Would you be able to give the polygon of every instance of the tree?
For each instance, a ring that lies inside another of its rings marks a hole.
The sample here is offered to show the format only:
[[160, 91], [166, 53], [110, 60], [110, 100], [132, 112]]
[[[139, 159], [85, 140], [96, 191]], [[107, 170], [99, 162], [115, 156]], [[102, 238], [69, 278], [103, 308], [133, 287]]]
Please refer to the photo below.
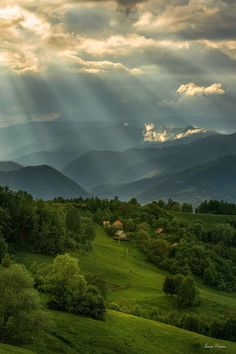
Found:
[[65, 245], [66, 235], [64, 221], [64, 215], [60, 209], [50, 205], [48, 205], [41, 201], [38, 201], [35, 216], [34, 226], [32, 232], [32, 238], [33, 248], [38, 252], [46, 254], [54, 254], [63, 252], [65, 249]]
[[88, 285], [83, 275], [81, 274], [78, 259], [72, 257], [68, 254], [64, 254], [56, 257], [44, 280], [44, 290], [50, 294], [49, 302], [49, 306], [54, 309], [65, 310], [69, 312], [82, 314], [99, 319], [103, 318], [105, 311], [105, 305], [103, 297], [99, 289], [93, 285]]
[[188, 203], [186, 203], [186, 202], [182, 204], [181, 207], [181, 211], [184, 212], [189, 213], [193, 213], [193, 209], [192, 204]]
[[211, 264], [204, 270], [203, 277], [204, 282], [208, 285], [213, 286], [216, 284], [217, 276], [218, 276], [217, 272], [213, 263], [209, 263]]
[[104, 299], [100, 291], [97, 287], [92, 285], [88, 285], [86, 288], [86, 292], [82, 295], [78, 302], [76, 302], [74, 307], [73, 312], [81, 314], [97, 319], [101, 320], [104, 318], [106, 310]]
[[105, 297], [107, 293], [107, 284], [104, 275], [101, 273], [91, 273], [86, 276], [86, 282], [87, 280], [88, 284], [93, 285], [98, 288], [103, 296]]
[[179, 306], [184, 308], [186, 307], [190, 307], [197, 304], [198, 294], [195, 284], [192, 278], [188, 277], [185, 277], [181, 282], [179, 287], [178, 290], [177, 300]]
[[41, 308], [40, 299], [38, 293], [33, 287], [33, 279], [24, 266], [15, 264], [10, 266], [9, 268], [0, 268], [0, 287], [1, 291], [0, 304], [0, 340], [4, 342], [24, 342], [35, 339], [42, 335], [51, 328], [51, 323], [49, 320], [48, 316]]
[[44, 283], [45, 284], [44, 288], [50, 295], [49, 302], [49, 306], [57, 309], [66, 310], [73, 313], [73, 307], [76, 302], [86, 291], [86, 282], [83, 275], [82, 276], [80, 272], [79, 261], [75, 258], [72, 257], [68, 254], [58, 256], [54, 259], [53, 263], [50, 269], [48, 269], [48, 273], [45, 278]]
[[163, 292], [167, 294], [168, 295], [172, 295], [176, 294], [176, 290], [175, 287], [176, 289], [175, 283], [173, 277], [171, 277], [167, 276], [164, 281], [163, 286]]
[[81, 227], [81, 223], [79, 211], [78, 209], [72, 206], [67, 210], [66, 217], [66, 221], [65, 221], [67, 229], [71, 232], [76, 233], [74, 234], [79, 234], [80, 232]]
[[0, 234], [0, 261], [1, 263], [4, 257], [5, 257], [8, 252], [8, 246], [6, 242], [4, 237]]

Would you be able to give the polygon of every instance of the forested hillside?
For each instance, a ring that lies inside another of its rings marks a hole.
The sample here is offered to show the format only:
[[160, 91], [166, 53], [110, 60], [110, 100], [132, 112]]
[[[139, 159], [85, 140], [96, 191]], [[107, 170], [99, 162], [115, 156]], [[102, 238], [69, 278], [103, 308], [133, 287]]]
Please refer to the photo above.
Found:
[[[180, 337], [189, 338], [183, 347], [179, 341], [167, 344], [167, 353], [178, 353], [174, 345], [184, 352], [190, 348], [202, 352], [205, 341], [219, 340], [236, 341], [236, 331], [235, 274], [236, 233], [234, 216], [222, 219], [216, 217], [215, 222], [207, 224], [201, 220], [201, 214], [193, 215], [189, 204], [154, 202], [143, 206], [133, 199], [128, 202], [123, 202], [116, 198], [112, 200], [101, 200], [97, 198], [66, 200], [61, 198], [53, 201], [34, 200], [30, 195], [24, 192], [13, 192], [6, 188], [0, 188], [0, 227], [1, 231], [0, 246], [0, 258], [1, 262], [0, 279], [2, 294], [0, 302], [2, 319], [0, 342], [26, 346], [37, 354], [38, 348], [31, 344], [39, 339], [42, 344], [41, 353], [55, 353], [61, 348], [67, 353], [81, 353], [84, 347], [91, 353], [93, 345], [88, 342], [88, 333], [92, 330], [99, 333], [101, 326], [109, 326], [111, 322], [117, 331], [115, 339], [111, 333], [111, 341], [108, 345], [106, 336], [101, 338], [109, 352], [113, 352], [111, 343], [116, 343], [121, 353], [131, 344], [131, 352], [135, 352], [138, 346], [150, 348], [143, 352], [153, 352], [158, 341], [153, 329], [158, 328], [166, 342], [165, 329], [170, 336], [178, 332]], [[120, 328], [132, 324], [131, 331], [144, 329], [138, 342], [122, 344], [123, 335]], [[69, 332], [71, 325], [79, 329], [83, 326], [83, 338], [76, 342]], [[149, 344], [144, 331], [150, 331], [154, 346]], [[186, 215], [192, 215], [193, 220], [189, 223]], [[87, 322], [86, 317], [93, 318], [96, 322]], [[233, 344], [226, 344], [230, 354]], [[51, 345], [44, 343], [50, 338]], [[213, 337], [206, 340], [203, 336]], [[20, 320], [23, 326], [17, 326]]]

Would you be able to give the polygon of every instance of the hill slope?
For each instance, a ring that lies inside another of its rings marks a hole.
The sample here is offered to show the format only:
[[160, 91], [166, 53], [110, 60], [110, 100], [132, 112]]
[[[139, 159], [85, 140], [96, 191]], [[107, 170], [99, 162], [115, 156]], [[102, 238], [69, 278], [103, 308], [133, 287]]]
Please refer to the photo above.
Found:
[[[74, 180], [92, 188], [99, 186], [97, 185], [126, 183], [153, 177], [176, 174], [182, 170], [205, 163], [222, 156], [229, 155], [234, 155], [236, 150], [236, 134], [230, 135], [213, 135], [194, 142], [184, 144], [178, 144], [173, 146], [155, 145], [154, 148], [152, 144], [148, 148], [143, 146], [143, 148], [126, 150], [122, 152], [106, 151], [91, 151], [79, 157], [67, 165], [62, 171], [64, 173]], [[102, 196], [103, 186], [102, 189], [94, 189], [95, 192]], [[121, 196], [118, 189], [117, 194]]]
[[34, 350], [34, 352], [29, 350], [11, 345], [4, 344], [0, 344], [0, 354], [37, 354]]
[[91, 151], [87, 153], [80, 156], [76, 159], [67, 165], [62, 170], [62, 172], [71, 178], [76, 181], [80, 180], [82, 184], [92, 186], [104, 183], [112, 183], [117, 181], [117, 177], [121, 171], [129, 167], [131, 164], [140, 162], [151, 157], [152, 156], [156, 156], [162, 153], [162, 150], [158, 148], [146, 148], [142, 149], [140, 148], [138, 149], [133, 149], [127, 150], [123, 152], [111, 151]]
[[[51, 313], [56, 325], [53, 335], [49, 334], [44, 345], [35, 344], [27, 348], [42, 354], [55, 354], [60, 353], [71, 354], [82, 353], [113, 354], [117, 353], [172, 354], [187, 354], [196, 352], [193, 345], [194, 338], [198, 338], [200, 345], [197, 353], [206, 353], [204, 346], [207, 343], [214, 346], [218, 343], [226, 347], [223, 353], [232, 354], [236, 351], [236, 343], [211, 338], [161, 323], [109, 310], [105, 321], [100, 321], [61, 312], [52, 311]], [[119, 244], [106, 235], [103, 229], [98, 227], [96, 231], [96, 237], [93, 243], [93, 251], [88, 254], [74, 252], [75, 256], [79, 256], [82, 271], [102, 272], [108, 281], [109, 289], [107, 302], [114, 301], [119, 304], [140, 304], [143, 308], [148, 309], [154, 306], [160, 309], [173, 310], [176, 306], [174, 299], [163, 294], [162, 285], [165, 273], [154, 266], [146, 262], [140, 253], [130, 245], [127, 253], [128, 244]], [[209, 315], [215, 312], [231, 311], [236, 308], [236, 300], [233, 296], [215, 291], [205, 287], [199, 283], [198, 287], [200, 291], [201, 301], [200, 310]], [[52, 257], [23, 252], [16, 252], [16, 260], [29, 266], [34, 262], [38, 263], [51, 262]], [[217, 353], [219, 349], [212, 348], [212, 352]], [[192, 311], [198, 311], [198, 307]]]
[[165, 180], [157, 179], [156, 184], [139, 195], [138, 198], [142, 201], [149, 201], [154, 199], [169, 198], [182, 201], [190, 201], [194, 203], [197, 203], [204, 199], [211, 199], [226, 200], [236, 202], [236, 156], [225, 156], [201, 165], [187, 169], [173, 176], [167, 177]]
[[16, 170], [22, 168], [22, 165], [18, 164], [18, 163], [11, 161], [0, 161], [0, 171], [11, 171]]
[[56, 197], [63, 197], [67, 198], [78, 197], [86, 197], [89, 195], [88, 192], [73, 181], [58, 171], [47, 165], [40, 166], [27, 167], [12, 171], [4, 172], [0, 171], [0, 185], [4, 186], [8, 186], [14, 190], [23, 190], [28, 192], [36, 198], [49, 199]]
[[84, 354], [128, 354], [188, 354], [196, 352], [193, 343], [194, 339], [198, 338], [200, 343], [200, 347], [196, 353], [205, 353], [206, 349], [204, 347], [206, 343], [215, 346], [216, 343], [225, 346], [224, 353], [229, 354], [233, 354], [236, 348], [236, 344], [207, 337], [183, 330], [164, 324], [125, 314], [113, 311], [109, 311], [105, 321], [99, 321], [69, 314], [56, 312], [51, 313], [56, 323], [55, 336], [50, 336], [45, 347], [41, 348], [35, 345], [31, 349], [42, 354], [56, 354], [60, 353], [71, 354], [75, 354], [79, 353]]

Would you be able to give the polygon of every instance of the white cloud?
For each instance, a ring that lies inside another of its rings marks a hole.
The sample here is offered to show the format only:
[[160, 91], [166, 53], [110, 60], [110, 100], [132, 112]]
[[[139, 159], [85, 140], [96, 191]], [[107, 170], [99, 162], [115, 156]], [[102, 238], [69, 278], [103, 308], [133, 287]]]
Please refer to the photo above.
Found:
[[194, 134], [198, 134], [205, 133], [208, 131], [202, 128], [192, 127], [191, 127], [187, 129], [177, 128], [173, 128], [157, 127], [152, 123], [145, 123], [145, 128], [143, 132], [144, 140], [146, 142], [162, 142], [178, 140], [192, 135]]
[[80, 71], [86, 72], [89, 73], [112, 72], [125, 72], [133, 74], [139, 74], [143, 72], [140, 69], [136, 68], [132, 68], [130, 69], [126, 67], [126, 66], [119, 62], [114, 62], [106, 60], [102, 61], [87, 61], [78, 56], [77, 52], [70, 51], [66, 50], [68, 51], [61, 52], [62, 57], [63, 57], [79, 65]]
[[177, 92], [180, 94], [188, 96], [210, 95], [223, 95], [225, 94], [225, 90], [222, 88], [222, 84], [220, 83], [215, 83], [207, 87], [203, 86], [199, 86], [192, 82], [191, 82], [187, 84], [183, 84], [178, 88]]

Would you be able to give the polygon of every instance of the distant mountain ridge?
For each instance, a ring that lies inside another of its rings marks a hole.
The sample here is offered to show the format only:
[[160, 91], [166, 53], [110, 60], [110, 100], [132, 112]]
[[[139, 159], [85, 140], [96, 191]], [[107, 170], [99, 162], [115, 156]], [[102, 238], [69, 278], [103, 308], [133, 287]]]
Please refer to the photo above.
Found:
[[46, 165], [36, 166], [26, 167], [11, 171], [0, 171], [0, 186], [7, 186], [14, 190], [22, 190], [27, 192], [31, 194], [36, 198], [45, 199], [52, 199], [56, 197], [72, 198], [81, 197], [85, 198], [89, 196], [89, 193], [83, 188], [67, 177], [62, 174], [58, 171], [51, 167]]
[[0, 161], [0, 171], [11, 171], [19, 169], [23, 167], [23, 166], [18, 163], [11, 161]]
[[[49, 199], [59, 196], [70, 198], [81, 196], [85, 197], [91, 195], [110, 198], [116, 195], [124, 199], [135, 197], [144, 202], [150, 199], [174, 197], [178, 199], [195, 201], [194, 193], [200, 197], [217, 195], [216, 190], [208, 187], [209, 193], [205, 193], [203, 183], [198, 185], [196, 168], [202, 170], [201, 181], [204, 173], [208, 179], [211, 164], [216, 161], [219, 169], [221, 163], [227, 171], [231, 171], [224, 157], [236, 155], [236, 134], [220, 134], [213, 130], [209, 130], [192, 126], [181, 128], [146, 126], [145, 131], [140, 127], [133, 126], [127, 123], [62, 121], [51, 122], [36, 122], [0, 129], [0, 140], [3, 147], [1, 154], [6, 161], [0, 162], [0, 185], [8, 185], [14, 189], [22, 189], [27, 191], [37, 198]], [[219, 192], [218, 197], [230, 199], [229, 189], [225, 194]], [[190, 174], [196, 188], [190, 187]], [[233, 189], [234, 184], [230, 182]]]
[[94, 188], [95, 186], [107, 184], [117, 184], [131, 182], [138, 180], [165, 175], [170, 175], [202, 163], [210, 161], [224, 155], [236, 154], [236, 134], [230, 135], [214, 135], [186, 144], [174, 145], [163, 147], [158, 145], [147, 148], [132, 149], [120, 152], [104, 151], [91, 151], [79, 157], [75, 160], [69, 163], [61, 172], [76, 181], [81, 183], [88, 188]]
[[160, 179], [157, 183], [136, 196], [140, 201], [145, 202], [155, 199], [168, 198], [183, 201], [189, 201], [196, 204], [205, 199], [227, 200], [229, 201], [236, 202], [236, 156], [225, 156], [201, 165], [195, 166], [186, 170], [184, 170], [175, 175], [170, 176], [163, 180]]
[[112, 198], [116, 195], [125, 200], [135, 197], [142, 202], [149, 202], [154, 200], [171, 198], [182, 202], [187, 201], [196, 204], [205, 199], [211, 199], [226, 200], [236, 202], [236, 155], [232, 156], [224, 156], [208, 162], [181, 171], [175, 174], [138, 180], [133, 182], [116, 185], [104, 185], [98, 186], [93, 189], [94, 194], [103, 197]]

